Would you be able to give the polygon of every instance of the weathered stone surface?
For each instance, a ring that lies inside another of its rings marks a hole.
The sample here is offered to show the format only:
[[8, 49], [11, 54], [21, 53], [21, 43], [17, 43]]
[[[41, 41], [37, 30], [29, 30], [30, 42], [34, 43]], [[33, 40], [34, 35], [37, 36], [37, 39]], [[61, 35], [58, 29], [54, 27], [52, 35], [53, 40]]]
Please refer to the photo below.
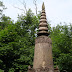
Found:
[[46, 19], [46, 16], [41, 16], [40, 19]]
[[53, 70], [53, 63], [52, 54], [52, 50], [51, 45], [52, 43], [50, 38], [46, 36], [40, 36], [36, 38], [35, 42], [35, 46], [34, 57], [34, 61], [33, 68], [36, 69], [41, 68], [43, 65], [44, 62], [44, 66], [48, 68], [50, 69], [48, 70]]
[[39, 30], [40, 31], [36, 34], [39, 36], [43, 35], [48, 36], [49, 35], [48, 30], [48, 26], [46, 16], [44, 2], [42, 6], [42, 11], [40, 19]]
[[52, 44], [52, 43], [51, 39], [47, 36], [40, 36], [35, 39], [35, 44], [40, 43], [45, 43]]
[[54, 69], [54, 72], [60, 72], [58, 66]]
[[43, 23], [43, 22], [39, 24], [39, 27], [48, 27], [47, 23]]
[[30, 69], [30, 70], [27, 71], [29, 72], [35, 72], [35, 70], [34, 69]]
[[45, 67], [46, 68], [40, 67], [42, 68], [32, 69], [28, 69], [28, 72], [55, 72], [53, 70], [49, 70], [49, 68]]
[[39, 30], [48, 30], [48, 28], [46, 27], [40, 27]]

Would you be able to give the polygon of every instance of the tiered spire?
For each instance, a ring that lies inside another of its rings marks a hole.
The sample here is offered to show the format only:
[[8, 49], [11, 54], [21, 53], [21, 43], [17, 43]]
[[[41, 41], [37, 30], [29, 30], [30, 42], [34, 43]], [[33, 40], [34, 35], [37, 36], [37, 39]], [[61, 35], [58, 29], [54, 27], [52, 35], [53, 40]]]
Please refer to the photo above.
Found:
[[43, 1], [42, 9], [42, 13], [40, 18], [39, 31], [37, 34], [39, 36], [43, 35], [48, 36], [49, 35], [48, 31], [48, 27], [46, 17], [45, 8], [44, 3]]

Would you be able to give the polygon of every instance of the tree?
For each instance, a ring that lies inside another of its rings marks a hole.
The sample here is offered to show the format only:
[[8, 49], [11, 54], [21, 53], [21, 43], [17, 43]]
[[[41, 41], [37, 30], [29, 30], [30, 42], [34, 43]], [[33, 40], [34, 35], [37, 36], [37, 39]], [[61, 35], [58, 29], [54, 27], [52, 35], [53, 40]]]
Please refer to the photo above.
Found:
[[3, 13], [3, 12], [6, 8], [4, 4], [2, 4], [4, 3], [0, 1], [0, 21], [1, 21]]
[[[5, 70], [3, 71], [8, 72], [12, 71], [17, 72], [21, 71], [22, 72], [22, 71], [26, 72], [28, 68], [27, 69], [28, 65], [32, 65], [33, 59], [34, 42], [35, 36], [35, 30], [37, 27], [37, 25], [39, 22], [38, 18], [34, 15], [30, 9], [29, 10], [24, 17], [23, 15], [21, 16], [20, 16], [18, 21], [16, 22], [18, 23], [12, 24], [8, 24], [7, 27], [6, 27], [2, 30], [1, 28], [0, 35], [0, 62], [1, 66], [0, 64], [0, 69]], [[4, 19], [5, 24], [6, 23], [5, 20], [7, 19]]]
[[2, 30], [6, 28], [9, 24], [14, 24], [10, 17], [3, 15], [1, 19], [2, 19], [0, 23], [0, 30]]
[[62, 70], [66, 70], [67, 72], [71, 72], [72, 70], [71, 66], [72, 68], [71, 63], [72, 65], [72, 54], [71, 56], [72, 52], [72, 32], [71, 34], [72, 25], [68, 26], [67, 25], [63, 26], [57, 25], [55, 28], [54, 26], [51, 33], [51, 37], [53, 44], [52, 42], [53, 50], [54, 64], [59, 66], [59, 67], [61, 71], [62, 72], [64, 71]]

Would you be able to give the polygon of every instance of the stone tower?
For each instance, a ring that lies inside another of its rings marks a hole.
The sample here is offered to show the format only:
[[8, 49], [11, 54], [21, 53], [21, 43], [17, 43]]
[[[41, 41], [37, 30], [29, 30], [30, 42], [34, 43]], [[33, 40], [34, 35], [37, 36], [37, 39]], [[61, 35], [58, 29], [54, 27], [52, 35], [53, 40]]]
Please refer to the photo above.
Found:
[[45, 7], [43, 2], [42, 9], [42, 13], [40, 18], [39, 31], [37, 34], [38, 36], [35, 41], [35, 45], [34, 58], [33, 69], [36, 71], [40, 72], [40, 70], [46, 70], [44, 71], [42, 72], [54, 72], [53, 64], [52, 53], [52, 49], [51, 45], [52, 47], [52, 42], [50, 38], [47, 36], [49, 35], [48, 30], [48, 26], [46, 18]]
[[35, 44], [34, 57], [33, 67], [32, 69], [29, 65], [29, 68], [28, 72], [54, 72], [53, 62], [52, 53], [52, 42], [48, 35], [49, 35], [48, 30], [48, 26], [46, 18], [45, 7], [43, 2], [42, 9], [42, 11], [40, 19], [39, 30], [40, 31], [36, 34], [39, 36], [35, 39]]

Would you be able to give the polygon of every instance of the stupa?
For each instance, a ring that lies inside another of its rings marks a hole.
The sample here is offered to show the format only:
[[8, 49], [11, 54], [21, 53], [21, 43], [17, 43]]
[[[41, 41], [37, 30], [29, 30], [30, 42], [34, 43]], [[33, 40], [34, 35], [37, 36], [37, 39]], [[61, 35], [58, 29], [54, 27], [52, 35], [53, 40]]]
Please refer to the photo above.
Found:
[[36, 34], [39, 36], [35, 39], [35, 44], [34, 55], [33, 68], [32, 68], [29, 66], [28, 72], [54, 72], [53, 60], [52, 53], [52, 42], [50, 38], [49, 39], [48, 26], [46, 16], [44, 2], [42, 6], [42, 11], [40, 19], [39, 30], [40, 31]]

